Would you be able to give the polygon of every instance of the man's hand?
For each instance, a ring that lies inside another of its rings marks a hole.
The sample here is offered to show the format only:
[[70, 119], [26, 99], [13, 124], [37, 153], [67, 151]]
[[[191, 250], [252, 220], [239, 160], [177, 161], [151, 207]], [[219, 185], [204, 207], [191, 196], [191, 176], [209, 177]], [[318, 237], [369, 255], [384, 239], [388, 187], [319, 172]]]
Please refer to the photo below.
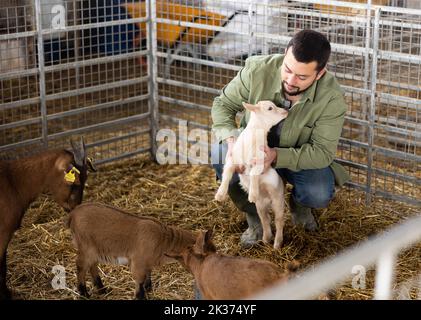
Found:
[[265, 146], [260, 149], [264, 152], [264, 154], [263, 159], [259, 159], [257, 158], [253, 159], [252, 164], [253, 165], [264, 165], [263, 172], [265, 172], [271, 167], [273, 163], [276, 163], [277, 155], [276, 149], [272, 148], [267, 147], [269, 146]]
[[[232, 161], [232, 153], [235, 142], [235, 138], [234, 137], [230, 137], [225, 140], [228, 146], [227, 155], [226, 153], [225, 163], [229, 162], [227, 161]], [[245, 168], [245, 166], [243, 165], [236, 165], [235, 168], [235, 172], [240, 173], [240, 174], [244, 172]]]

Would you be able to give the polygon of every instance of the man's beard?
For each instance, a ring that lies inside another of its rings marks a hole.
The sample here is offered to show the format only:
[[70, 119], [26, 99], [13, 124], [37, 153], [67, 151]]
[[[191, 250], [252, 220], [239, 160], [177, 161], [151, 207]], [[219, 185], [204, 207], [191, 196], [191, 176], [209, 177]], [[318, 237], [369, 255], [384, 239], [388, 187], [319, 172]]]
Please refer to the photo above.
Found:
[[[308, 88], [307, 88], [303, 90], [298, 90], [294, 92], [290, 92], [286, 90], [285, 83], [285, 81], [283, 81], [282, 84], [283, 93], [288, 95], [291, 96], [296, 96], [300, 95], [308, 89]], [[300, 88], [296, 87], [292, 86], [295, 88], [299, 89]], [[310, 84], [309, 88], [310, 86], [311, 86]]]

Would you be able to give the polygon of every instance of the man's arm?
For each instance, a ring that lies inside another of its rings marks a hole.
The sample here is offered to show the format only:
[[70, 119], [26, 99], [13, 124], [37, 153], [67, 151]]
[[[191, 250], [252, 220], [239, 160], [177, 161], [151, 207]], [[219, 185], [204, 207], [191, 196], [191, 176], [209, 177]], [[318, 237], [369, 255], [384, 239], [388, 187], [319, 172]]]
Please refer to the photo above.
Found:
[[276, 151], [275, 168], [286, 168], [295, 171], [307, 169], [318, 169], [327, 167], [332, 163], [335, 157], [339, 140], [341, 134], [347, 107], [342, 96], [337, 96], [330, 101], [321, 117], [315, 124], [309, 142], [303, 145], [299, 148], [275, 148]]
[[249, 101], [250, 87], [250, 65], [249, 60], [246, 60], [245, 66], [239, 71], [235, 78], [222, 89], [222, 94], [214, 99], [214, 102], [211, 110], [211, 114], [213, 123], [212, 128], [219, 142], [223, 141], [229, 137], [236, 137], [238, 134], [235, 119], [237, 113], [243, 110], [242, 101]]

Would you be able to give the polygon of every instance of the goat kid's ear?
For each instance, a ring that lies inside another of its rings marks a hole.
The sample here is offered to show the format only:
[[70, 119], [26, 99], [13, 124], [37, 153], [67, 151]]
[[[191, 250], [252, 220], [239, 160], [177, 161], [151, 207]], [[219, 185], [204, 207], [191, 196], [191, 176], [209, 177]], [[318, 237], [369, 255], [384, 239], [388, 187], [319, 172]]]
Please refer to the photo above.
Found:
[[208, 230], [206, 231], [202, 231], [198, 234], [195, 246], [196, 252], [196, 253], [201, 254], [202, 254], [207, 251], [206, 250], [208, 244], [211, 240], [212, 236], [212, 230]]
[[259, 110], [259, 107], [256, 105], [251, 104], [244, 102], [242, 103], [244, 107], [245, 108], [251, 112], [255, 112]]
[[205, 233], [204, 237], [204, 241], [205, 243], [209, 243], [211, 240], [213, 236], [213, 230], [207, 230]]

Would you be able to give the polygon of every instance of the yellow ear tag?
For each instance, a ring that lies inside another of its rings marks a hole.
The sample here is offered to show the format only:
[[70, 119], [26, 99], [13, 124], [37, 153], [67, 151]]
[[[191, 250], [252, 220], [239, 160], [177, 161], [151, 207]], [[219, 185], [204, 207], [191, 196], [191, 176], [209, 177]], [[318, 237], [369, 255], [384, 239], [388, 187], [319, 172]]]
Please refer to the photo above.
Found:
[[64, 176], [65, 181], [72, 183], [74, 183], [75, 179], [75, 173], [76, 171], [79, 175], [80, 173], [80, 172], [77, 168], [73, 167], [72, 168], [69, 172], [66, 173], [65, 178]]

